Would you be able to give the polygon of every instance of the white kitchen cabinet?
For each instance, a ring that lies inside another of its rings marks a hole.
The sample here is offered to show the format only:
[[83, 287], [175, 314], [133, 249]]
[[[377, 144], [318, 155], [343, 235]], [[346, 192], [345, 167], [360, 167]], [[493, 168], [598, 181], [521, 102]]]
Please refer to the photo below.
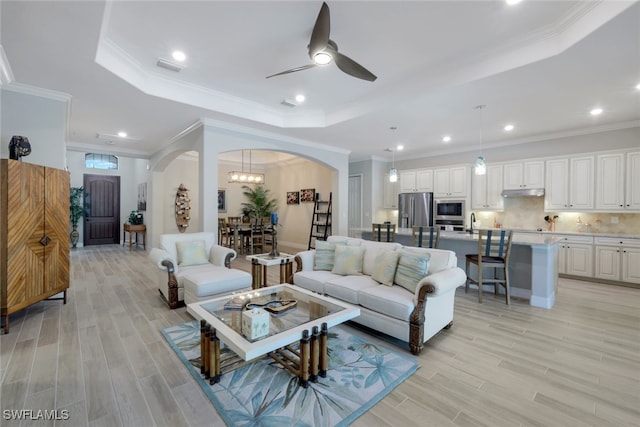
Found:
[[626, 174], [625, 208], [629, 209], [638, 210], [640, 211], [640, 152], [632, 152], [627, 153]]
[[485, 175], [472, 175], [472, 192], [471, 196], [472, 202], [472, 209], [480, 210], [484, 209], [493, 210], [504, 210], [504, 200], [501, 194], [503, 183], [503, 172], [502, 165], [488, 165], [487, 170]]
[[466, 166], [436, 169], [433, 172], [433, 191], [435, 197], [453, 197], [466, 198], [468, 190], [468, 183], [470, 180], [470, 168]]
[[640, 239], [601, 237], [595, 237], [595, 272], [594, 276], [601, 279], [640, 284]]
[[567, 159], [553, 159], [546, 162], [545, 208], [545, 210], [588, 210], [594, 208], [594, 156], [586, 156]]
[[504, 174], [503, 189], [507, 190], [529, 188], [544, 188], [544, 161], [530, 161], [526, 162], [520, 162], [508, 163], [503, 166]]
[[389, 182], [389, 174], [384, 174], [383, 191], [383, 208], [392, 209], [398, 209], [398, 198], [399, 190], [400, 186], [398, 181], [394, 182]]
[[625, 171], [624, 153], [597, 155], [596, 195], [596, 209], [618, 210], [624, 209], [625, 203]]
[[564, 236], [559, 245], [559, 264], [558, 269], [560, 274], [589, 277], [593, 277], [593, 238], [590, 236]]
[[433, 192], [433, 170], [429, 169], [419, 169], [417, 170], [406, 170], [400, 171], [400, 192]]

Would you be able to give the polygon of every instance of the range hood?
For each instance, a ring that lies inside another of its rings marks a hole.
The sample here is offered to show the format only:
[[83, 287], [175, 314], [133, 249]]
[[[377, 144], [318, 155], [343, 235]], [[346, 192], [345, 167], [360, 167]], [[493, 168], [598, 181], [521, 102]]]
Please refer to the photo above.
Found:
[[501, 194], [504, 198], [511, 197], [539, 197], [544, 196], [545, 193], [544, 188], [532, 188], [526, 189], [521, 189], [503, 190]]

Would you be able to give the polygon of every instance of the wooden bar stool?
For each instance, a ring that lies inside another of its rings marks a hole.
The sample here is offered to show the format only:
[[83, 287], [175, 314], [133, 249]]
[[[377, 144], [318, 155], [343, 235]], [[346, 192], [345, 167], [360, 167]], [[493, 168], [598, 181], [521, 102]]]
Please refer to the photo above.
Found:
[[[506, 301], [506, 305], [510, 304], [509, 278], [508, 269], [508, 263], [512, 239], [512, 230], [479, 230], [478, 243], [478, 254], [466, 254], [466, 269], [467, 279], [465, 285], [465, 293], [468, 291], [470, 282], [478, 286], [479, 303], [482, 303], [482, 293], [484, 284], [493, 284], [495, 294], [498, 295], [498, 285], [505, 287]], [[483, 268], [494, 268], [494, 278], [485, 278], [483, 275]], [[475, 264], [477, 267], [477, 279], [470, 278], [469, 271], [470, 264]], [[498, 269], [502, 270], [502, 278], [496, 278], [496, 272]]]
[[419, 247], [436, 248], [438, 247], [439, 235], [440, 230], [439, 227], [429, 226], [413, 226], [412, 228], [413, 240], [414, 246]]
[[391, 242], [395, 242], [396, 224], [378, 224], [374, 223], [372, 226], [372, 240], [374, 241]]

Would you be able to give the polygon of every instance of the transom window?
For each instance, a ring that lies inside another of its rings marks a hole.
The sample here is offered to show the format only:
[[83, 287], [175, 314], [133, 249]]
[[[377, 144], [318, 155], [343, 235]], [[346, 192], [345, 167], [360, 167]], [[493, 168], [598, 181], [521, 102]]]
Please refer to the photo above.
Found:
[[111, 169], [118, 170], [118, 157], [113, 155], [100, 154], [92, 153], [85, 153], [85, 168], [106, 169]]

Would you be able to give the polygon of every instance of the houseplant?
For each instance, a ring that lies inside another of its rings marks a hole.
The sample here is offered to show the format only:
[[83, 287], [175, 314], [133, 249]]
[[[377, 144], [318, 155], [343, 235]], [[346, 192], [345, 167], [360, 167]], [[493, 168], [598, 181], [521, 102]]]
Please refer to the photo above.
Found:
[[256, 185], [253, 189], [249, 186], [245, 185], [242, 187], [243, 191], [243, 195], [247, 198], [247, 202], [242, 203], [243, 214], [246, 212], [250, 218], [262, 218], [270, 216], [271, 213], [276, 211], [277, 207], [277, 200], [270, 197], [270, 191], [262, 185]]
[[82, 217], [84, 213], [83, 201], [84, 189], [83, 187], [70, 187], [70, 221], [73, 229], [70, 234], [70, 239], [73, 248], [76, 248], [79, 238], [79, 233], [77, 230], [79, 221]]

